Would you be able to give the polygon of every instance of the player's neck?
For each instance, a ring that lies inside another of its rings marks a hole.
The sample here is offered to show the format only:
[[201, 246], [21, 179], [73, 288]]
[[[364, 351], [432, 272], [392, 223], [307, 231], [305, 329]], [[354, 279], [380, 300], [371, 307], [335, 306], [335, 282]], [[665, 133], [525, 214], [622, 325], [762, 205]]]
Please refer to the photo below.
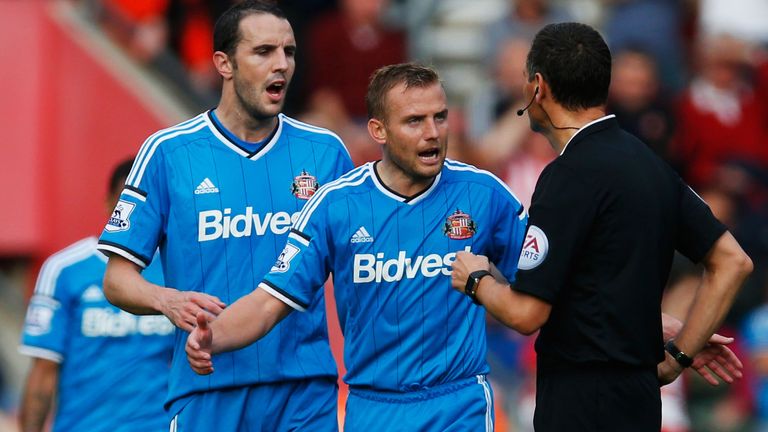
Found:
[[392, 162], [385, 158], [375, 163], [374, 169], [379, 180], [385, 187], [404, 197], [412, 197], [422, 192], [428, 188], [433, 184], [435, 177], [425, 178], [416, 178], [406, 173], [402, 169]]
[[237, 104], [225, 103], [222, 97], [222, 101], [215, 111], [216, 117], [226, 129], [240, 139], [247, 142], [258, 142], [264, 139], [271, 134], [275, 127], [277, 122], [277, 117], [269, 117], [257, 119], [252, 117], [241, 107]]

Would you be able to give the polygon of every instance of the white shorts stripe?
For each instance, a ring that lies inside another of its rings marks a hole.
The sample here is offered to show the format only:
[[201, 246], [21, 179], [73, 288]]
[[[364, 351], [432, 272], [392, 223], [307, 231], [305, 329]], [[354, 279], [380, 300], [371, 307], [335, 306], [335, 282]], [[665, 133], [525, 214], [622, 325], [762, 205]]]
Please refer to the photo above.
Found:
[[489, 385], [484, 375], [477, 375], [478, 384], [482, 385], [485, 396], [486, 402], [485, 427], [486, 432], [493, 432], [494, 428], [492, 412], [493, 408], [493, 402]]

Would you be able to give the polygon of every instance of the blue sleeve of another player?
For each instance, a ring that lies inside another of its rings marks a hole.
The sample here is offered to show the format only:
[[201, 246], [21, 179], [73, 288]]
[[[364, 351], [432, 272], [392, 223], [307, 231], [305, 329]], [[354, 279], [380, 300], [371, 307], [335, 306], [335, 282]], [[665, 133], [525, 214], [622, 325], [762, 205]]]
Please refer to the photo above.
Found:
[[61, 363], [67, 355], [66, 350], [67, 329], [72, 318], [74, 311], [71, 305], [71, 294], [65, 281], [61, 276], [62, 263], [53, 256], [43, 266], [39, 274], [34, 293], [30, 301], [26, 314], [19, 351], [23, 354], [33, 357], [42, 358], [56, 362]]
[[497, 218], [493, 235], [493, 248], [494, 254], [489, 258], [510, 283], [514, 282], [518, 262], [527, 224], [527, 215], [521, 203], [506, 189], [499, 189], [498, 195], [502, 195], [494, 199], [495, 208], [492, 212]]
[[330, 240], [327, 230], [327, 209], [322, 200], [326, 194], [321, 193], [322, 188], [305, 206], [299, 217], [293, 225], [286, 244], [274, 265], [259, 286], [295, 309], [301, 311], [305, 311], [311, 303], [318, 290], [322, 288], [330, 272]]
[[99, 250], [108, 254], [117, 254], [133, 262], [143, 268], [149, 264], [164, 233], [168, 207], [168, 201], [162, 152], [157, 147], [155, 152], [145, 151], [146, 143], [136, 159], [127, 180], [126, 185], [112, 214], [99, 240]]

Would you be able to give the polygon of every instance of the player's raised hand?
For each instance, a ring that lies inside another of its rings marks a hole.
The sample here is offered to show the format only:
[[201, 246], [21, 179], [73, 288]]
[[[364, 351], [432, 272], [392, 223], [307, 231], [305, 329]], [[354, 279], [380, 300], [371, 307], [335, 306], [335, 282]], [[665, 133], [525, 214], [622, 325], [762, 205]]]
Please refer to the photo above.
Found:
[[457, 290], [463, 293], [470, 274], [475, 271], [482, 270], [490, 270], [490, 264], [487, 257], [480, 255], [475, 255], [469, 252], [462, 251], [456, 253], [456, 258], [452, 264], [452, 269], [451, 282], [453, 287]]
[[186, 331], [190, 332], [195, 328], [196, 322], [196, 318], [202, 313], [207, 313], [216, 316], [221, 313], [226, 305], [217, 297], [205, 293], [190, 291], [180, 291], [170, 288], [164, 290], [160, 302], [161, 304], [160, 309], [164, 315], [168, 317], [176, 326]]
[[211, 358], [211, 349], [213, 334], [208, 322], [208, 315], [204, 312], [197, 314], [196, 321], [196, 326], [189, 335], [187, 341], [185, 349], [188, 361], [191, 367], [197, 374], [206, 375], [213, 372], [213, 364]]

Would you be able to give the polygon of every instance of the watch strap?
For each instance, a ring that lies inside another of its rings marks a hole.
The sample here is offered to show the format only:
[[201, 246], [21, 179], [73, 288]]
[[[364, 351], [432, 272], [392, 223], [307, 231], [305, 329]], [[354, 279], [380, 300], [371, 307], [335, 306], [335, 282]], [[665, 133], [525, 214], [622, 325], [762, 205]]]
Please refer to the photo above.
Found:
[[487, 270], [480, 270], [470, 273], [465, 286], [465, 293], [475, 304], [479, 305], [481, 304], [478, 300], [476, 295], [480, 280], [485, 276], [489, 276], [492, 274]]
[[693, 359], [685, 353], [678, 348], [675, 344], [673, 339], [670, 339], [664, 346], [666, 351], [684, 368], [690, 367], [693, 363]]

